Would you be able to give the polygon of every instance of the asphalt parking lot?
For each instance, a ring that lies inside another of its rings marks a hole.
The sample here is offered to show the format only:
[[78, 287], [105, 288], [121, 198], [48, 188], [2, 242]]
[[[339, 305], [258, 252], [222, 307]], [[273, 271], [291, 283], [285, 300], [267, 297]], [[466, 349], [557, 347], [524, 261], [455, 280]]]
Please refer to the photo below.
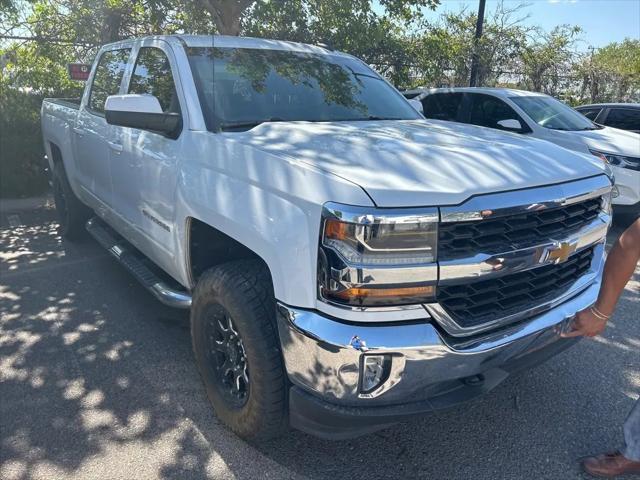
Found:
[[[622, 423], [640, 391], [640, 268], [629, 285], [604, 337], [582, 342], [538, 368], [512, 378], [485, 397], [459, 407], [351, 441], [329, 442], [291, 431], [285, 438], [255, 448], [236, 438], [219, 423], [209, 405], [192, 359], [187, 314], [162, 306], [91, 240], [78, 245], [60, 240], [52, 211], [46, 208], [0, 214], [0, 479], [174, 479], [323, 478], [554, 479], [588, 478], [578, 470], [577, 458], [620, 445]], [[610, 233], [612, 239], [621, 232], [617, 228]]]

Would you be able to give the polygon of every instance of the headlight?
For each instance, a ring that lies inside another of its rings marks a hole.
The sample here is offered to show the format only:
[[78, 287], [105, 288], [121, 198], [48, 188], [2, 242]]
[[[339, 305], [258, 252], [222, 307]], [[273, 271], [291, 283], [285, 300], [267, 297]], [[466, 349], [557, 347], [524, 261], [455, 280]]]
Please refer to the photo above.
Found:
[[607, 164], [622, 168], [625, 168], [633, 170], [640, 171], [640, 158], [608, 153], [590, 149], [590, 152], [594, 155], [598, 157], [602, 160]]
[[350, 306], [380, 306], [414, 304], [433, 299], [437, 274], [436, 259], [438, 215], [437, 209], [377, 209], [328, 204], [324, 207], [321, 230], [318, 272], [319, 295], [322, 300]]

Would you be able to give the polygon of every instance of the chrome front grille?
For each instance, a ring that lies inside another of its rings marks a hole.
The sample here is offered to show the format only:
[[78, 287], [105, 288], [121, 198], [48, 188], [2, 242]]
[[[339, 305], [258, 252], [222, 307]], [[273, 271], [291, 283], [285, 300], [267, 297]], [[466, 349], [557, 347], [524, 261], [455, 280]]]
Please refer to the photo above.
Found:
[[604, 243], [611, 218], [609, 210], [612, 184], [606, 176], [601, 175], [576, 181], [523, 190], [475, 196], [461, 204], [441, 207], [438, 249], [438, 280], [436, 302], [423, 305], [432, 317], [452, 337], [465, 337], [507, 326], [539, 314], [568, 300], [598, 280], [603, 264]]
[[466, 257], [482, 253], [486, 254], [512, 251], [543, 243], [559, 235], [566, 235], [581, 229], [597, 218], [601, 208], [602, 198], [598, 197], [561, 207], [550, 208], [539, 211], [523, 211], [522, 213], [479, 221], [456, 222], [442, 224], [439, 230], [438, 248], [440, 260], [447, 260]]
[[443, 286], [438, 289], [438, 299], [440, 304], [452, 319], [463, 328], [470, 328], [529, 309], [563, 294], [581, 277], [589, 271], [593, 258], [594, 246], [573, 254], [566, 262], [559, 264], [550, 264], [508, 275], [459, 285]]

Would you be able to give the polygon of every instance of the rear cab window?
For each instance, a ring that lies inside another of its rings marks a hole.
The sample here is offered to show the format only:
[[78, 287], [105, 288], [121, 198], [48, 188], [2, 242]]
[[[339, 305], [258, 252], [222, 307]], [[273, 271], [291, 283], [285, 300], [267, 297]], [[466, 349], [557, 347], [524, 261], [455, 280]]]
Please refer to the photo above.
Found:
[[434, 93], [423, 98], [422, 101], [425, 118], [450, 121], [458, 121], [459, 115], [464, 98], [463, 93]]
[[88, 108], [92, 113], [103, 115], [105, 102], [108, 96], [118, 94], [125, 69], [127, 63], [131, 52], [131, 48], [112, 50], [103, 52], [99, 60], [89, 93]]

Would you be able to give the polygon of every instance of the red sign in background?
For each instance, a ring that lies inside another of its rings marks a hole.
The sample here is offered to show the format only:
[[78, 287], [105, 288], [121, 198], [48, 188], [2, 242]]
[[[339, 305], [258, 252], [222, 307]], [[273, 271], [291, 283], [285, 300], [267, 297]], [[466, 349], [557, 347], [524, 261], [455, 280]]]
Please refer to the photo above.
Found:
[[71, 79], [75, 80], [79, 80], [86, 81], [90, 75], [91, 66], [87, 64], [71, 63], [67, 65], [69, 73]]

